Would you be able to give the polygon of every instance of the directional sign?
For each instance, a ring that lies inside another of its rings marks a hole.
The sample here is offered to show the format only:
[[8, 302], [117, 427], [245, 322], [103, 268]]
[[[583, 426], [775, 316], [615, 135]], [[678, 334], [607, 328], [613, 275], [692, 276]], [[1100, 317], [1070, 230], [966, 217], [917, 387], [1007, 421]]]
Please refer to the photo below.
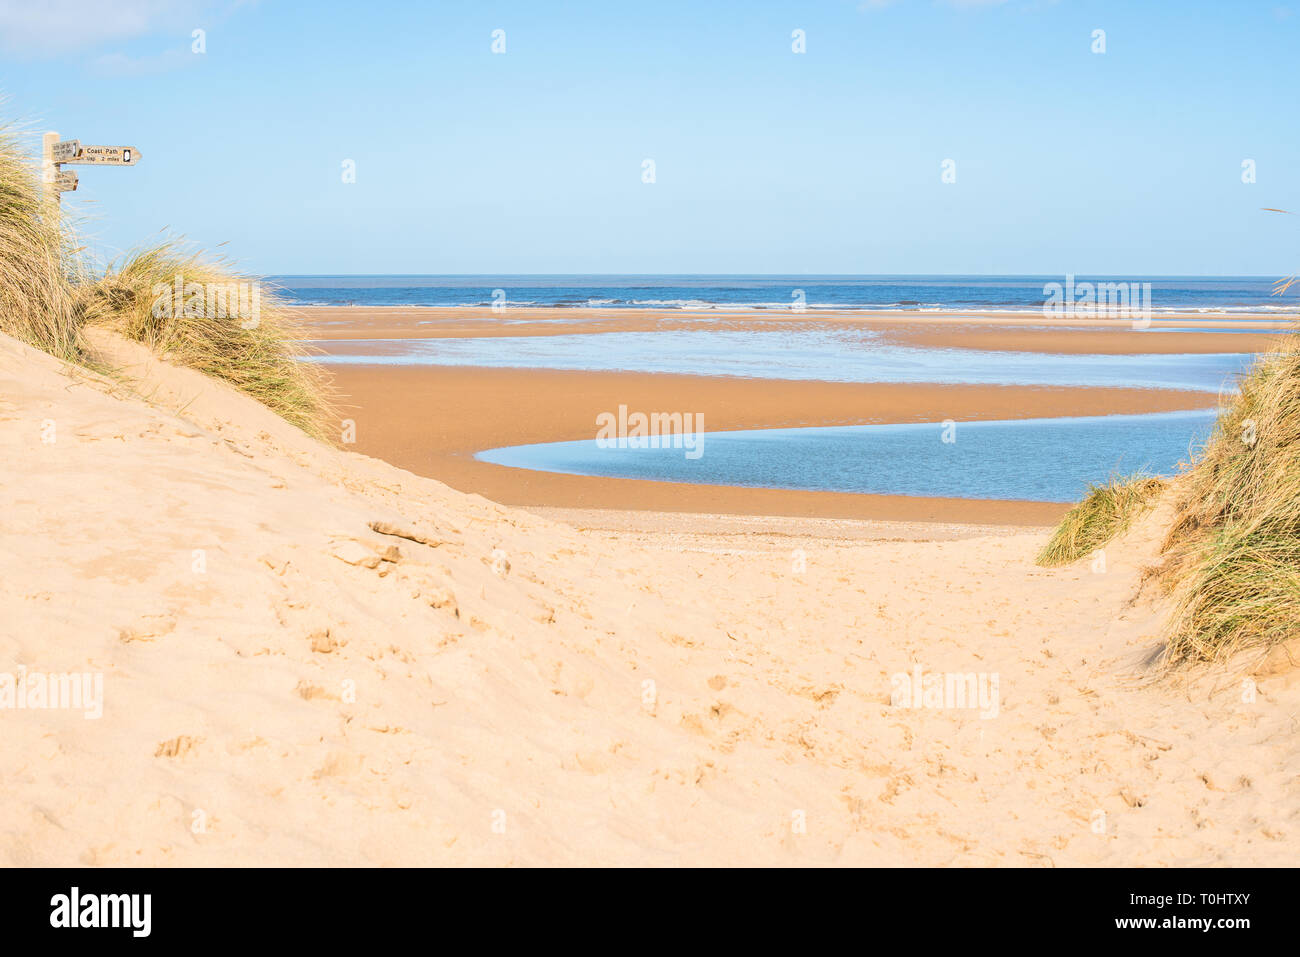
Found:
[[74, 159], [80, 151], [81, 145], [78, 140], [56, 142], [52, 147], [52, 160], [56, 163], [61, 163], [70, 161]]
[[41, 171], [44, 193], [51, 211], [57, 214], [63, 192], [75, 191], [78, 187], [78, 177], [76, 173], [66, 169], [65, 165], [94, 165], [135, 166], [141, 155], [136, 148], [128, 146], [82, 145], [79, 140], [60, 140], [57, 131], [47, 131], [42, 136], [42, 166]]
[[134, 165], [138, 162], [140, 155], [138, 150], [133, 147], [125, 146], [108, 146], [88, 145], [81, 148], [74, 158], [55, 162], [76, 165]]

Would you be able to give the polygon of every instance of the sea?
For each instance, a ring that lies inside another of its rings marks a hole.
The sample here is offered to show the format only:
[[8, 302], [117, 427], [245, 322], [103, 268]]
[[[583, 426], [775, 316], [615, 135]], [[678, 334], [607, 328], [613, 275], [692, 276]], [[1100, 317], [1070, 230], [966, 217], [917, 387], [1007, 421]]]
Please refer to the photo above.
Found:
[[763, 309], [956, 311], [963, 314], [997, 311], [1041, 313], [1054, 284], [1111, 283], [1148, 284], [1152, 313], [1229, 311], [1263, 316], [1296, 311], [1300, 300], [1293, 294], [1281, 297], [1274, 295], [1276, 277], [1173, 277], [1092, 275], [992, 276], [678, 275], [377, 275], [365, 276], [285, 275], [266, 277], [288, 300], [298, 305], [419, 306], [510, 307], [693, 310]]

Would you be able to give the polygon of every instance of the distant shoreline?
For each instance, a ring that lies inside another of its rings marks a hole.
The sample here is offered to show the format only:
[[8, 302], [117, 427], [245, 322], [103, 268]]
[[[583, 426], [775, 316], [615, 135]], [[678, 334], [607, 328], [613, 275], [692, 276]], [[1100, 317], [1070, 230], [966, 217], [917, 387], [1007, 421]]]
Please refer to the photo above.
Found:
[[1059, 320], [1008, 312], [969, 317], [959, 312], [935, 313], [825, 311], [780, 313], [748, 310], [708, 313], [706, 317], [682, 311], [647, 309], [613, 309], [509, 308], [498, 313], [488, 308], [407, 306], [305, 306], [294, 309], [303, 320], [303, 335], [312, 340], [482, 338], [710, 329], [735, 331], [795, 327], [869, 328], [894, 345], [1071, 354], [1176, 354], [1253, 353], [1267, 350], [1278, 336], [1290, 330], [1300, 317], [1271, 320], [1236, 318], [1227, 313], [1170, 315], [1152, 319], [1148, 327], [1135, 330], [1133, 320], [1086, 318]]
[[545, 308], [567, 311], [607, 310], [615, 312], [649, 310], [705, 315], [736, 313], [767, 314], [836, 313], [870, 315], [879, 313], [1043, 316], [1045, 304], [1069, 314], [1078, 306], [1080, 319], [1091, 309], [1134, 308], [1144, 316], [1209, 315], [1283, 317], [1300, 313], [1300, 300], [1277, 296], [1276, 277], [1219, 277], [1093, 276], [1070, 274], [1058, 275], [982, 276], [692, 275], [379, 275], [343, 276], [271, 275], [263, 281], [295, 306], [481, 309], [507, 310]]

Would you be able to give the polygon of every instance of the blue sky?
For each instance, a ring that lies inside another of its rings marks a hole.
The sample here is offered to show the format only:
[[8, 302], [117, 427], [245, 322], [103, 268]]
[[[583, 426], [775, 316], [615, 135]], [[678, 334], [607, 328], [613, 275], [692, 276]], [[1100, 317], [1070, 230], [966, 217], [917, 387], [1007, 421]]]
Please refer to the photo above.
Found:
[[[1300, 266], [1300, 217], [1260, 212], [1266, 206], [1300, 209], [1300, 135], [1295, 118], [1300, 71], [1300, 3], [914, 0], [714, 3], [385, 2], [347, 3], [0, 0], [0, 84], [11, 114], [84, 143], [136, 145], [144, 159], [133, 169], [78, 168], [81, 186], [66, 207], [85, 216], [92, 250], [110, 258], [169, 229], [261, 273], [941, 273], [1282, 274]], [[505, 54], [492, 53], [492, 31], [505, 30]], [[204, 54], [192, 53], [194, 29], [206, 30]], [[1241, 182], [1246, 159], [1255, 160], [1256, 183]], [[941, 182], [945, 159], [955, 161], [956, 182]], [[1092, 53], [1096, 29], [1105, 30], [1106, 53]], [[791, 51], [796, 28], [806, 35], [806, 53]], [[356, 182], [342, 182], [343, 161], [355, 162]], [[645, 159], [655, 163], [655, 183], [642, 182]]]

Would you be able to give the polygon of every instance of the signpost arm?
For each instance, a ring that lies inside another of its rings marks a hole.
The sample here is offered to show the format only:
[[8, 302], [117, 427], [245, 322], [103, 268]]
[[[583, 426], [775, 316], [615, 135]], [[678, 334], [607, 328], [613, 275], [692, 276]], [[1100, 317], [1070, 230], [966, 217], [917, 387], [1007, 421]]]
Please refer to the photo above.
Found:
[[62, 192], [77, 190], [78, 178], [76, 173], [62, 167], [84, 165], [134, 166], [140, 159], [139, 150], [132, 146], [98, 145], [83, 146], [78, 139], [60, 141], [56, 132], [46, 132], [42, 140], [42, 162], [41, 171], [44, 214], [53, 220], [59, 216]]

